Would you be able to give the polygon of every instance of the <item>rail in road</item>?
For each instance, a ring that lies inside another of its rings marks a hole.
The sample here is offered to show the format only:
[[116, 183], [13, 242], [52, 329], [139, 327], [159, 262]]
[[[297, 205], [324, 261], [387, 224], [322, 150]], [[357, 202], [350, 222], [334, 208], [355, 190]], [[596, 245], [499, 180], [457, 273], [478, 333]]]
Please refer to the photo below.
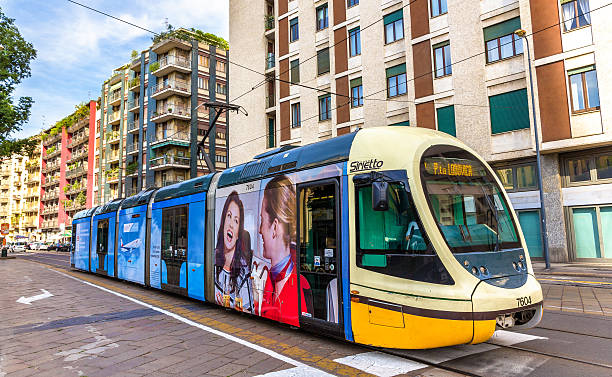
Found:
[[[556, 310], [545, 309], [544, 320], [538, 328], [522, 331], [497, 331], [492, 339], [482, 344], [457, 346], [428, 350], [401, 350], [379, 349], [357, 346], [353, 352], [343, 357], [328, 360], [333, 363], [345, 365], [352, 371], [363, 371], [362, 375], [394, 376], [400, 374], [417, 374], [429, 369], [431, 375], [508, 376], [540, 375], [571, 376], [577, 375], [602, 376], [612, 376], [612, 325], [610, 316], [593, 315]], [[72, 276], [90, 281], [94, 278], [108, 289], [120, 290], [110, 285], [111, 279], [69, 270], [69, 254], [41, 252], [19, 255], [19, 258], [48, 266], [55, 270], [64, 270]], [[268, 376], [301, 375], [312, 375], [312, 365], [300, 365], [280, 371], [271, 372]], [[240, 315], [207, 304], [184, 299], [196, 307], [204, 307], [229, 319]], [[180, 297], [168, 293], [151, 290], [160, 306], [168, 299], [174, 300]], [[190, 317], [190, 310], [176, 309], [172, 315]], [[270, 323], [253, 319], [252, 324], [256, 328]], [[281, 325], [271, 325], [280, 332], [293, 331]], [[320, 375], [332, 375], [338, 372], [322, 368]], [[591, 278], [587, 280], [575, 280], [579, 282], [602, 283]], [[609, 285], [597, 283], [597, 289], [607, 289]], [[316, 343], [318, 336], [307, 334], [306, 336]], [[565, 285], [573, 283], [565, 279], [561, 279]], [[120, 291], [129, 296], [129, 289]], [[347, 343], [338, 341], [338, 348]], [[546, 280], [541, 279], [542, 284], [551, 284]]]

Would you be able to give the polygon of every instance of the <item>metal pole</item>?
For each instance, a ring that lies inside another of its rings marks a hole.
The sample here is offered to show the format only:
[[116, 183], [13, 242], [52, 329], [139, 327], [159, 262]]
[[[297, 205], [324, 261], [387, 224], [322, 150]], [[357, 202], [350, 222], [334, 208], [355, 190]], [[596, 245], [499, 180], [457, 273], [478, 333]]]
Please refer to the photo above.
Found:
[[544, 197], [541, 168], [541, 160], [539, 142], [539, 135], [536, 117], [536, 113], [531, 63], [529, 44], [524, 30], [517, 30], [515, 33], [525, 41], [527, 48], [528, 68], [529, 72], [530, 84], [531, 100], [533, 120], [535, 139], [537, 166], [537, 173], [539, 189], [541, 224], [541, 228], [543, 244], [543, 251], [545, 262], [545, 267], [548, 271], [550, 268], [550, 262], [548, 246], [548, 240], [546, 228], [546, 219]]

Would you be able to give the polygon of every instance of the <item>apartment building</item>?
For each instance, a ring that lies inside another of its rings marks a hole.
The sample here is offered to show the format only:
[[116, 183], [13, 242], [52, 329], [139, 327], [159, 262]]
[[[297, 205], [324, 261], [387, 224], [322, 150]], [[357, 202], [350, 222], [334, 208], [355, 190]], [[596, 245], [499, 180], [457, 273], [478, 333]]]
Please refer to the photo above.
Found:
[[5, 224], [9, 224], [9, 233], [6, 238], [9, 242], [22, 238], [27, 238], [26, 226], [27, 224], [24, 211], [26, 201], [24, 197], [26, 185], [27, 173], [26, 166], [28, 158], [23, 156], [15, 155], [15, 156], [3, 158], [0, 162], [0, 223]]
[[[601, 0], [484, 0], [473, 2], [454, 0], [328, 0], [302, 1], [230, 0], [230, 38], [233, 50], [232, 60], [253, 70], [230, 66], [230, 76], [241, 78], [230, 83], [233, 97], [246, 93], [238, 102], [248, 110], [249, 117], [233, 116], [231, 165], [241, 163], [264, 151], [286, 144], [305, 144], [347, 133], [362, 127], [387, 126], [414, 126], [435, 129], [454, 135], [479, 152], [492, 164], [509, 192], [533, 256], [542, 256], [539, 191], [535, 161], [535, 140], [528, 66], [533, 69], [535, 112], [541, 144], [548, 244], [552, 261], [584, 260], [597, 261], [612, 257], [612, 117], [606, 110], [612, 105], [609, 55], [612, 33], [605, 21], [612, 13]], [[514, 33], [518, 28], [526, 30], [531, 60], [526, 56], [527, 43]]]
[[27, 160], [25, 165], [26, 173], [25, 190], [23, 195], [24, 203], [22, 209], [24, 220], [25, 233], [28, 235], [30, 240], [39, 240], [40, 238], [39, 224], [40, 216], [40, 193], [41, 171], [41, 161], [42, 157], [41, 152], [41, 145], [39, 144], [34, 151], [32, 156]]
[[[101, 106], [102, 132], [101, 143], [100, 182], [100, 204], [115, 198], [130, 196], [147, 187], [162, 187], [210, 172], [198, 152], [197, 144], [212, 125], [215, 113], [201, 105], [206, 102], [228, 102], [228, 61], [229, 51], [201, 37], [203, 33], [191, 30], [179, 29], [156, 38], [147, 50], [133, 53], [131, 62], [117, 70], [103, 86]], [[205, 144], [205, 151], [218, 169], [227, 168], [227, 155], [226, 136], [228, 123], [225, 116], [221, 116], [216, 123]]]
[[65, 230], [69, 230], [75, 213], [83, 209], [91, 207], [93, 203], [93, 181], [95, 138], [96, 101], [89, 101], [88, 103], [80, 105], [74, 113], [68, 116], [43, 133], [40, 199], [41, 203], [39, 224], [43, 240], [48, 241], [70, 236]]

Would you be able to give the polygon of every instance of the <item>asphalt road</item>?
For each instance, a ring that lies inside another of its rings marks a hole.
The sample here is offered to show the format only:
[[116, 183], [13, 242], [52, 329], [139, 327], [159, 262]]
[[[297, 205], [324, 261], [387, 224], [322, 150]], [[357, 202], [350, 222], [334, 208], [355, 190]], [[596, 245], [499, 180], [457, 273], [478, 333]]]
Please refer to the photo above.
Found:
[[[612, 376], [612, 286], [605, 278], [543, 277], [541, 281], [545, 295], [545, 310], [543, 320], [537, 328], [524, 331], [498, 331], [487, 343], [414, 351], [373, 349], [311, 334], [267, 321], [252, 318], [204, 303], [110, 279], [70, 270], [68, 253], [28, 252], [13, 260], [0, 261], [0, 280], [11, 282], [11, 293], [0, 293], [0, 317], [10, 318], [0, 323], [0, 376], [39, 375], [135, 375], [254, 375], [281, 376], [373, 375], [384, 376], [407, 375], [440, 376], [455, 375], [502, 376]], [[41, 336], [59, 329], [78, 339], [66, 350], [60, 338]], [[41, 288], [54, 295], [28, 305], [16, 302], [21, 296], [30, 297], [41, 294]], [[202, 358], [199, 367], [188, 361], [195, 357], [184, 346], [188, 343]], [[229, 351], [218, 353], [212, 347], [220, 341]], [[190, 334], [208, 334], [211, 329], [219, 332], [196, 339]], [[128, 360], [115, 359], [133, 353], [134, 357]], [[210, 350], [215, 357], [209, 360], [206, 350]], [[95, 349], [97, 353], [87, 355], [88, 349]], [[45, 360], [46, 370], [39, 360]], [[191, 369], [179, 368], [189, 364]]]

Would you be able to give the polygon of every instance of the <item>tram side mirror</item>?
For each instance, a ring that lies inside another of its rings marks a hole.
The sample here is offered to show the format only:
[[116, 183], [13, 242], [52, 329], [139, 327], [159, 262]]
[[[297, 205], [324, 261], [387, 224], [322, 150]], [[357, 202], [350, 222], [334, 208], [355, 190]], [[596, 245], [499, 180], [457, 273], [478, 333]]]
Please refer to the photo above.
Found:
[[375, 211], [388, 211], [388, 183], [384, 181], [372, 181], [372, 209]]

